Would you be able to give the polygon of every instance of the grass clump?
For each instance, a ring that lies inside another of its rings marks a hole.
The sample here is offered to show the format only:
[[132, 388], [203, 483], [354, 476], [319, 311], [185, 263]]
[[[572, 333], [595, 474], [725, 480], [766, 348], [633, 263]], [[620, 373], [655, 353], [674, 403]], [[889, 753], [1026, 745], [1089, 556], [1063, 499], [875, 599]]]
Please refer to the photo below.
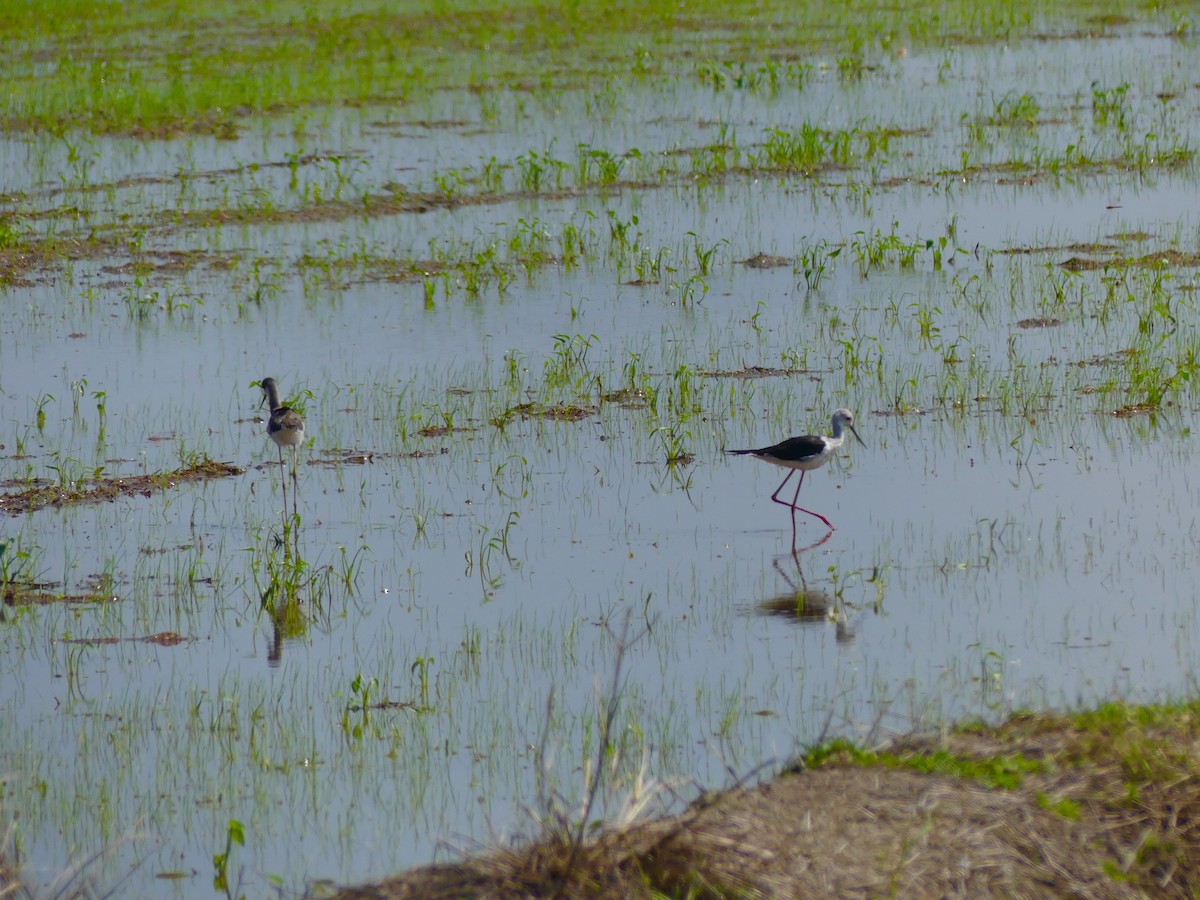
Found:
[[1021, 714], [996, 727], [974, 725], [938, 738], [907, 738], [875, 751], [838, 739], [808, 749], [799, 763], [768, 784], [706, 796], [678, 816], [604, 831], [573, 847], [567, 831], [531, 846], [418, 870], [376, 884], [343, 890], [342, 898], [599, 896], [614, 890], [626, 896], [772, 896], [861, 895], [864, 890], [903, 896], [975, 895], [1194, 896], [1200, 886], [1200, 756], [1194, 749], [1200, 733], [1200, 704], [1142, 707], [1110, 704], [1071, 716]]

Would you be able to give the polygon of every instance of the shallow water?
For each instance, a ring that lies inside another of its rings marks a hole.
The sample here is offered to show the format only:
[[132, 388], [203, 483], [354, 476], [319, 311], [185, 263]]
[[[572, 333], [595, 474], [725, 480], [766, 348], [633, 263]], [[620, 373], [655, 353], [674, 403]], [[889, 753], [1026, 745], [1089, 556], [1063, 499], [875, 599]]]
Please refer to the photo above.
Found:
[[[1193, 268], [1170, 268], [1160, 291], [1144, 269], [1066, 273], [1058, 264], [1100, 241], [1126, 255], [1195, 249], [1194, 167], [950, 176], [965, 147], [990, 163], [1041, 145], [1059, 153], [1081, 133], [1103, 150], [1146, 128], [1116, 133], [1090, 125], [1091, 81], [1132, 84], [1129, 115], [1195, 147], [1193, 93], [1165, 106], [1151, 94], [1180, 79], [1189, 44], [1135, 34], [1106, 42], [1100, 71], [1076, 71], [1088, 41], [1030, 42], [897, 60], [855, 83], [820, 74], [800, 93], [756, 94], [623, 83], [608, 117], [585, 94], [523, 107], [519, 129], [474, 121], [470, 99], [452, 95], [413, 112], [412, 123], [464, 118], [464, 127], [386, 126], [379, 111], [337, 113], [297, 137], [279, 122], [229, 145], [192, 139], [150, 144], [95, 138], [92, 179], [103, 182], [228, 169], [328, 148], [356, 154], [349, 193], [397, 180], [426, 189], [439, 172], [586, 143], [648, 156], [713, 140], [721, 121], [752, 145], [772, 126], [908, 128], [876, 162], [815, 177], [758, 173], [385, 217], [165, 229], [153, 212], [271, 198], [279, 208], [304, 205], [286, 166], [85, 192], [98, 222], [130, 215], [155, 223], [134, 255], [188, 248], [206, 255], [190, 268], [133, 274], [129, 255], [71, 264], [37, 284], [10, 288], [0, 313], [4, 480], [173, 471], [190, 453], [238, 463], [245, 475], [92, 506], [46, 510], [4, 521], [3, 537], [30, 554], [31, 576], [70, 594], [96, 591], [110, 601], [8, 610], [0, 635], [0, 758], [34, 875], [48, 880], [68, 862], [114, 845], [103, 872], [114, 881], [136, 859], [132, 893], [200, 894], [230, 818], [247, 826], [232, 861], [253, 896], [278, 875], [287, 887], [367, 878], [522, 829], [539, 803], [539, 772], [563, 804], [583, 797], [615, 669], [621, 700], [610, 741], [621, 753], [598, 815], [615, 815], [639, 768], [680, 787], [663, 805], [783, 762], [807, 742], [835, 735], [865, 738], [1019, 707], [1172, 698], [1192, 690], [1196, 663], [1193, 383], [1186, 379], [1157, 414], [1114, 419], [1131, 373], [1117, 353], [1161, 335], [1145, 352], [1170, 367], [1194, 341]], [[386, 281], [352, 254], [421, 260], [436, 246], [483, 249], [536, 223], [554, 245], [568, 223], [595, 234], [580, 265], [546, 265], [474, 295], [439, 281], [429, 305], [421, 281]], [[835, 521], [833, 535], [801, 515], [794, 555], [788, 511], [769, 502], [782, 472], [720, 451], [825, 429], [836, 406], [853, 407], [864, 441], [806, 480], [800, 501]], [[254, 381], [269, 374], [303, 401], [311, 442], [302, 455], [298, 533], [284, 555], [276, 449], [265, 439]], [[1038, 95], [1050, 124], [974, 146], [962, 124], [1010, 93], [1035, 92], [1030, 73], [1059, 89]], [[303, 560], [302, 625], [279, 636], [261, 598], [280, 560]], [[55, 159], [62, 147], [32, 139], [3, 147], [38, 204], [84, 201], [20, 158]], [[820, 243], [841, 250], [816, 289], [806, 289], [802, 263], [761, 270], [740, 263], [760, 252], [798, 259]], [[804, 588], [834, 597], [829, 615], [799, 622], [760, 612], [761, 604]], [[497, 417], [529, 399], [595, 407], [579, 422]], [[856, 262], [879, 234], [918, 246], [911, 261]], [[644, 409], [600, 399], [629, 382], [658, 393]], [[665, 261], [658, 284], [630, 285], [640, 250]], [[369, 700], [398, 703], [363, 714], [353, 681], [377, 678]], [[628, 224], [639, 252], [620, 254], [609, 221]], [[297, 275], [301, 255], [330, 260], [329, 276]], [[728, 375], [751, 365], [792, 371], [758, 379]], [[188, 639], [171, 647], [134, 640], [166, 630]], [[302, 178], [330, 190], [329, 171], [312, 164]], [[1020, 319], [1057, 316], [1056, 327], [1020, 328]], [[702, 275], [695, 253], [715, 247], [712, 272]], [[667, 466], [672, 440], [696, 458]], [[940, 264], [925, 243], [949, 235]], [[422, 437], [419, 429], [450, 423], [458, 430]]]

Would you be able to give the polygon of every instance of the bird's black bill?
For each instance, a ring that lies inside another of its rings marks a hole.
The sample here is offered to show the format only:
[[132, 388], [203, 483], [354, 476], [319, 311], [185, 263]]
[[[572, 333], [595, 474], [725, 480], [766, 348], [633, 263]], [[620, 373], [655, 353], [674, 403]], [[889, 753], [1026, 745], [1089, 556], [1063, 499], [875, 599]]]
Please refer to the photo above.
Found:
[[862, 446], [866, 446], [865, 442], [861, 439], [853, 425], [849, 424], [847, 426], [851, 432]]

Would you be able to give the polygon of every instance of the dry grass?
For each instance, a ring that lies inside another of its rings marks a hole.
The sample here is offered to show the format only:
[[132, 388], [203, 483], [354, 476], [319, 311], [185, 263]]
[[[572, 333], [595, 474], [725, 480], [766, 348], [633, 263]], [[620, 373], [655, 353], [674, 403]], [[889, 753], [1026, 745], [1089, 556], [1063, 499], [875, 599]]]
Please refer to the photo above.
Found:
[[626, 897], [985, 896], [1040, 897], [1186, 897], [1200, 893], [1200, 706], [1139, 708], [1113, 705], [1078, 716], [1018, 717], [999, 727], [965, 731], [935, 739], [909, 738], [876, 753], [836, 745], [813, 754], [766, 785], [726, 792], [673, 817], [603, 832], [572, 857], [570, 841], [554, 835], [530, 846], [415, 870], [378, 883], [342, 889], [340, 898], [409, 898]]
[[32, 895], [19, 878], [20, 865], [14, 847], [15, 823], [9, 823], [6, 830], [0, 838], [0, 900], [32, 900]]

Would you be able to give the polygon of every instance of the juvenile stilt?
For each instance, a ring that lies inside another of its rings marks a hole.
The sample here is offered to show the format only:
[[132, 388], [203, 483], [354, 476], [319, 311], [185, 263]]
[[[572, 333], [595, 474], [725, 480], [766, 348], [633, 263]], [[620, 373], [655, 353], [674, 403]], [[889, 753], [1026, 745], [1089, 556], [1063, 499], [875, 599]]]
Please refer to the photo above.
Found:
[[[284, 446], [292, 448], [293, 462], [291, 476], [293, 483], [293, 505], [298, 515], [297, 493], [298, 489], [298, 449], [304, 442], [305, 428], [302, 416], [295, 410], [281, 404], [278, 387], [274, 379], [270, 377], [262, 378], [263, 403], [269, 407], [271, 412], [267, 423], [267, 434], [278, 448], [281, 468], [284, 464], [283, 451]], [[285, 518], [287, 515], [286, 490], [286, 473], [283, 485]]]

